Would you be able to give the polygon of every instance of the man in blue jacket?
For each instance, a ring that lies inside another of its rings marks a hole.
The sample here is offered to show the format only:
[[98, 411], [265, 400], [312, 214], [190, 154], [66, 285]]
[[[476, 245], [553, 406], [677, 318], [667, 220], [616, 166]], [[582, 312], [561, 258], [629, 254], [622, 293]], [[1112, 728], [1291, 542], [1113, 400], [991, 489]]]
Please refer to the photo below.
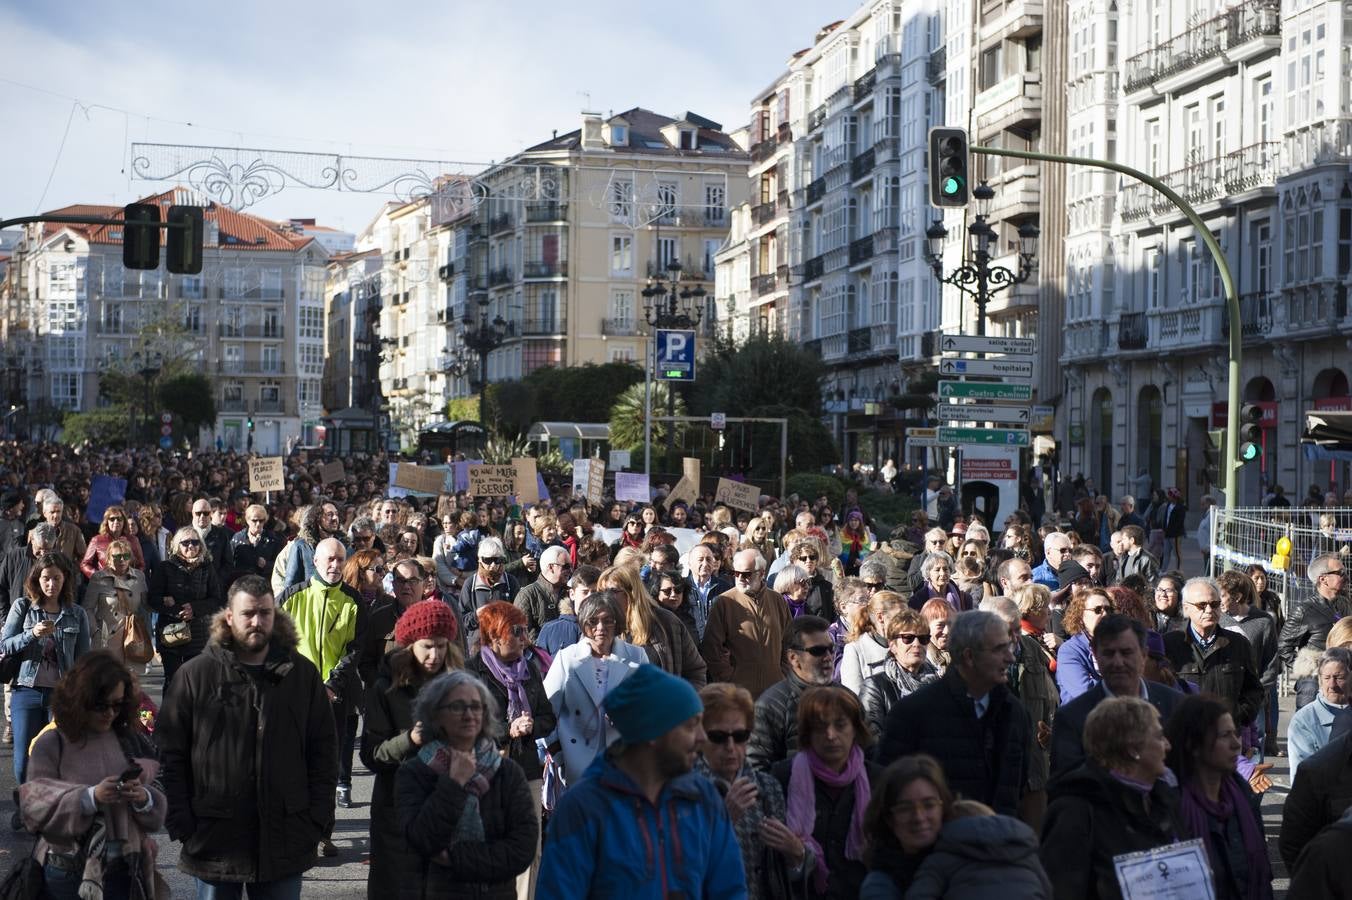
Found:
[[747, 897], [747, 890], [739, 846], [723, 802], [712, 782], [692, 770], [698, 745], [704, 740], [701, 699], [688, 683], [651, 665], [643, 665], [611, 691], [605, 701], [605, 711], [621, 736], [561, 798], [549, 824], [536, 892], [536, 900], [571, 900], [602, 895], [642, 900], [682, 897], [715, 900]]

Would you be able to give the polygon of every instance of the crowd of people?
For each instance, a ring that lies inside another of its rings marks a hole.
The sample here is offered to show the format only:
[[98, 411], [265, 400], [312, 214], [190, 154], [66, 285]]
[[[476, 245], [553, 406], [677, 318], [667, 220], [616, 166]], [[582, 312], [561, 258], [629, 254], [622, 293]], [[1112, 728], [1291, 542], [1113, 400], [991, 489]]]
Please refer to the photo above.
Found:
[[[199, 897], [297, 898], [316, 859], [335, 856], [335, 807], [352, 806], [354, 757], [372, 773], [368, 896], [520, 898], [630, 897], [1122, 897], [1132, 853], [1181, 854], [1196, 840], [1215, 897], [1256, 900], [1273, 895], [1265, 825], [1258, 810], [1272, 756], [1283, 748], [1276, 727], [1278, 677], [1290, 674], [1299, 704], [1285, 743], [1295, 777], [1277, 844], [1300, 896], [1347, 896], [1342, 860], [1352, 848], [1351, 602], [1337, 549], [1308, 560], [1313, 599], [1287, 608], [1259, 564], [1212, 579], [1167, 569], [1129, 504], [1090, 498], [1083, 523], [1014, 509], [1000, 522], [929, 514], [944, 487], [930, 482], [912, 519], [887, 531], [868, 517], [852, 490], [836, 508], [826, 497], [762, 497], [754, 511], [710, 501], [590, 505], [559, 484], [552, 499], [523, 507], [466, 495], [392, 496], [385, 456], [345, 457], [343, 479], [298, 453], [286, 459], [287, 490], [265, 497], [248, 491], [247, 457], [229, 452], [188, 456], [0, 444], [0, 598], [6, 607], [0, 654], [17, 791], [14, 825], [40, 836], [32, 859], [53, 898], [75, 898], [91, 880], [108, 898], [157, 896], [156, 840], [180, 842], [179, 867], [197, 880]], [[166, 684], [158, 708], [139, 683], [154, 665]], [[100, 475], [126, 484], [113, 503], [89, 490]]]

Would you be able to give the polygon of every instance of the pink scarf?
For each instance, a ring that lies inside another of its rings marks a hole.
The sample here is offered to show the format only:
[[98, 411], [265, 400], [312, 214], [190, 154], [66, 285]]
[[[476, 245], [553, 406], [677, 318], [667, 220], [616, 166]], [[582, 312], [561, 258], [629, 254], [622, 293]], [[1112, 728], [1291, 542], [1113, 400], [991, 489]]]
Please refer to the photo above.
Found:
[[802, 749], [793, 758], [788, 789], [786, 825], [789, 829], [813, 850], [816, 860], [814, 884], [818, 894], [827, 891], [829, 873], [823, 850], [813, 835], [817, 815], [814, 782], [815, 778], [830, 787], [840, 788], [854, 784], [854, 808], [845, 848], [845, 858], [862, 861], [864, 854], [863, 818], [870, 799], [870, 789], [862, 749], [857, 745], [851, 749], [845, 770], [838, 773], [825, 764], [809, 749]]

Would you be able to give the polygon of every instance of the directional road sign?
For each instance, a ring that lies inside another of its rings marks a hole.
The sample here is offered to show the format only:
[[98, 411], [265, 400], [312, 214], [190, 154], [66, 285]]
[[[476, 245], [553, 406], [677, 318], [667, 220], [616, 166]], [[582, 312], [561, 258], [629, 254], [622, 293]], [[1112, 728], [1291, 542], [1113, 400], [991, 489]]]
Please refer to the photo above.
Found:
[[1024, 406], [966, 405], [938, 404], [938, 419], [946, 421], [969, 421], [1007, 423], [1027, 426], [1030, 422], [1030, 409]]
[[940, 363], [939, 372], [943, 376], [976, 375], [1031, 379], [1032, 375], [1032, 362], [1029, 360], [996, 358], [979, 360], [943, 359]]
[[1028, 446], [1030, 442], [1030, 432], [1022, 429], [995, 429], [948, 427], [937, 427], [937, 440], [942, 445], [979, 444], [978, 445]]
[[940, 398], [965, 398], [969, 399], [1027, 401], [1031, 400], [1031, 386], [1024, 384], [1013, 384], [970, 382], [938, 381], [938, 391]]
[[953, 334], [940, 337], [940, 349], [944, 352], [976, 352], [1031, 355], [1035, 352], [1035, 340], [1030, 338], [988, 336]]
[[695, 381], [695, 351], [696, 343], [694, 330], [658, 329], [656, 333], [656, 361], [655, 376], [658, 380], [679, 381]]

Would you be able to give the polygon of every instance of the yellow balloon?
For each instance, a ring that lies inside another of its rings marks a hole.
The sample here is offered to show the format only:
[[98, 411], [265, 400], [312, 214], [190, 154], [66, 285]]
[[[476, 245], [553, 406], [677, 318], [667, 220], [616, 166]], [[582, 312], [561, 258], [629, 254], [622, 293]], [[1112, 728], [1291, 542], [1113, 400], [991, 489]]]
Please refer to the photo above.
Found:
[[1287, 536], [1282, 536], [1276, 543], [1275, 551], [1279, 555], [1289, 557], [1292, 549], [1291, 541]]

